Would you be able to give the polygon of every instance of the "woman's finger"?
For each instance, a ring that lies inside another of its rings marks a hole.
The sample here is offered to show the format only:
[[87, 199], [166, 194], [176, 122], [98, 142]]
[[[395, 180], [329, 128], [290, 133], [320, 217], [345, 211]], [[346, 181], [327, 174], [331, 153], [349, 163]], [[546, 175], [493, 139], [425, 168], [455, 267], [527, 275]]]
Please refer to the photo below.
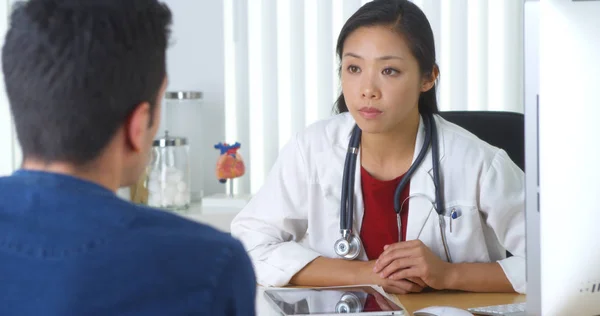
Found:
[[394, 294], [398, 294], [417, 293], [423, 291], [423, 287], [419, 286], [419, 285], [409, 281], [405, 280], [387, 280], [387, 285], [400, 291], [399, 292]]
[[410, 249], [397, 249], [386, 252], [381, 255], [376, 262], [374, 268], [374, 273], [378, 273], [391, 263], [391, 262], [395, 260], [404, 258], [415, 257], [419, 255], [419, 248], [412, 248]]
[[379, 271], [379, 276], [383, 278], [387, 278], [391, 275], [401, 270], [407, 269], [412, 267], [416, 265], [421, 261], [416, 258], [400, 258], [402, 259], [397, 259], [393, 261], [389, 264], [380, 272]]
[[[427, 285], [420, 277], [409, 277], [405, 279], [408, 280], [424, 288], [428, 286]], [[393, 274], [391, 278], [393, 279]]]
[[384, 251], [382, 255], [388, 253], [386, 252], [405, 249], [403, 250], [419, 247], [424, 244], [419, 240], [412, 240], [408, 241], [400, 242], [384, 246]]
[[391, 274], [388, 278], [388, 279], [395, 280], [416, 279], [420, 281], [418, 284], [421, 286], [426, 287], [427, 285], [422, 279], [421, 277], [420, 270], [417, 268], [412, 267], [414, 268], [409, 268], [397, 271]]

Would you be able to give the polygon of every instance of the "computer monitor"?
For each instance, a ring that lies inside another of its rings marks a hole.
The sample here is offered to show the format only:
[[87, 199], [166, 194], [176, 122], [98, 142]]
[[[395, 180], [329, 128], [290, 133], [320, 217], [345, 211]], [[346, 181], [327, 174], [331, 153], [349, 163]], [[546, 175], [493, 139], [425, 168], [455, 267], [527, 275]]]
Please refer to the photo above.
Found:
[[528, 286], [527, 293], [527, 315], [600, 315], [600, 189], [600, 36], [600, 1], [554, 0], [539, 1], [540, 33], [540, 81], [539, 108], [526, 101], [526, 177], [527, 257]]
[[526, 228], [527, 292], [528, 292], [526, 305], [527, 315], [541, 315], [541, 293], [540, 266], [540, 222], [538, 186], [538, 119], [539, 97], [539, 19], [540, 1], [524, 1], [524, 10], [524, 98], [525, 138], [525, 164]]

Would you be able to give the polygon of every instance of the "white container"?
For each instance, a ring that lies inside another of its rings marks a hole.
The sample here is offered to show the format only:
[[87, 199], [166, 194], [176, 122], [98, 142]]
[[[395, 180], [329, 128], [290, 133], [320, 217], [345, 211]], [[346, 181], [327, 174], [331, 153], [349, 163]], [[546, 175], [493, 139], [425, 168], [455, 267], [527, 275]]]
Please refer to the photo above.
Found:
[[147, 190], [148, 188], [148, 206], [169, 209], [179, 211], [188, 209], [191, 201], [190, 185], [191, 181], [190, 168], [189, 146], [185, 137], [175, 137], [169, 136], [167, 131], [163, 137], [158, 139], [153, 142], [153, 146], [152, 159], [148, 169]]

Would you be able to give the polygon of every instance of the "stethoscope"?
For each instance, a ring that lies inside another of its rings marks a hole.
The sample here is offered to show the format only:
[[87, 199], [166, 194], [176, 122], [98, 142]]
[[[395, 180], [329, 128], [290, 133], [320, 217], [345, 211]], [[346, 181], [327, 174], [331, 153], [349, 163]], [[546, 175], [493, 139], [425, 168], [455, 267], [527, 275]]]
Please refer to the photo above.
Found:
[[338, 302], [335, 307], [335, 311], [337, 314], [348, 313], [359, 313], [363, 312], [363, 305], [360, 298], [355, 294], [351, 292], [345, 292], [342, 296]]
[[[352, 131], [349, 143], [348, 150], [345, 160], [342, 183], [340, 219], [340, 228], [341, 238], [335, 242], [334, 247], [336, 254], [344, 259], [355, 260], [359, 255], [362, 247], [362, 243], [359, 236], [352, 231], [354, 204], [354, 197], [352, 193], [354, 190], [355, 178], [353, 174], [355, 172], [361, 134], [361, 130], [356, 124]], [[400, 204], [400, 198], [402, 191], [424, 159], [428, 149], [431, 145], [432, 152], [433, 174], [433, 179], [435, 190], [435, 200], [433, 204], [438, 215], [440, 231], [447, 261], [452, 262], [447, 243], [445, 231], [445, 223], [442, 192], [439, 167], [439, 156], [438, 139], [435, 121], [432, 114], [423, 115], [423, 120], [425, 131], [424, 143], [416, 159], [400, 182], [396, 188], [394, 196], [394, 209], [396, 213], [399, 232], [401, 227], [400, 212], [405, 201]]]

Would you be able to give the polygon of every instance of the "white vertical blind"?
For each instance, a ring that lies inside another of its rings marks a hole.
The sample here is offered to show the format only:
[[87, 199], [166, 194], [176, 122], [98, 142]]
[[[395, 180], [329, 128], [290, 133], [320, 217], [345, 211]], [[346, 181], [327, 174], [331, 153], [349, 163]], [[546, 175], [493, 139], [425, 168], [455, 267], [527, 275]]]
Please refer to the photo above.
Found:
[[434, 0], [413, 0], [426, 14], [434, 32], [437, 57], [441, 69], [439, 100], [441, 110], [501, 110], [523, 112], [523, 10], [524, 2], [520, 0], [454, 0], [450, 1]]
[[[334, 100], [334, 79], [335, 75], [334, 60], [335, 57], [334, 48], [335, 39], [332, 31], [333, 27], [332, 22], [332, 1], [317, 0], [317, 50], [317, 89], [318, 93], [317, 98], [317, 118], [329, 117], [332, 113], [332, 104]], [[325, 104], [329, 100], [330, 105]]]
[[[225, 0], [226, 76], [226, 136], [229, 142], [238, 141], [242, 143], [242, 150], [248, 169], [247, 175], [238, 180], [234, 190], [238, 193], [254, 193], [259, 189], [276, 158], [279, 150], [294, 134], [314, 122], [332, 115], [333, 104], [340, 90], [335, 49], [337, 38], [343, 24], [359, 7], [371, 0]], [[439, 100], [441, 110], [505, 110], [523, 112], [522, 64], [523, 0], [413, 0], [427, 15], [434, 33], [437, 59], [441, 70]]]
[[446, 102], [441, 105], [446, 109], [463, 109], [467, 103], [467, 76], [464, 75], [467, 71], [467, 44], [468, 40], [467, 33], [467, 19], [464, 18], [467, 14], [467, 0], [441, 1], [441, 45], [444, 49], [440, 50], [441, 79], [440, 82], [440, 99]]
[[[291, 55], [292, 48], [291, 46], [292, 42], [291, 38], [287, 35], [291, 33], [292, 24], [296, 22], [291, 19], [295, 16], [291, 14], [293, 0], [279, 0], [277, 8], [277, 38], [278, 70], [278, 83], [277, 87], [278, 91], [278, 104], [291, 104], [293, 102], [291, 82], [294, 78], [292, 71], [293, 66], [290, 62], [294, 59]], [[279, 107], [278, 112], [278, 122], [279, 126], [289, 126], [293, 123], [291, 107]], [[291, 137], [291, 128], [279, 129], [279, 130], [278, 144], [281, 144]]]
[[246, 165], [246, 175], [238, 181], [234, 182], [234, 190], [238, 192], [250, 192], [250, 179], [255, 172], [250, 168], [252, 160], [249, 154], [250, 136], [250, 79], [249, 73], [250, 63], [249, 55], [248, 0], [225, 0], [224, 4], [225, 42], [225, 79], [226, 83], [225, 94], [226, 104], [225, 108], [226, 114], [226, 140], [232, 142], [239, 141], [242, 145], [242, 150]]
[[522, 112], [523, 108], [523, 30], [524, 2], [520, 0], [497, 1], [489, 0], [488, 5], [488, 59], [489, 63], [488, 82], [488, 108], [492, 110], [506, 110]]
[[[323, 54], [327, 54], [327, 52], [318, 52], [318, 47], [319, 45], [317, 23], [314, 22], [318, 19], [317, 12], [317, 2], [323, 0], [304, 0], [305, 6], [305, 17], [304, 22], [305, 34], [305, 70], [305, 108], [305, 124], [309, 125], [319, 119], [318, 115], [320, 106], [318, 96], [319, 89], [317, 84], [318, 80], [319, 72], [316, 66], [319, 53]], [[289, 35], [293, 37], [294, 33]]]
[[468, 39], [467, 47], [468, 69], [467, 74], [468, 96], [468, 109], [473, 110], [480, 109], [483, 105], [487, 104], [488, 84], [487, 86], [488, 66], [488, 9], [487, 0], [469, 0], [467, 11], [468, 24], [467, 33]]
[[[263, 48], [261, 64], [262, 68], [262, 78], [258, 79], [262, 82], [262, 118], [250, 122], [270, 122], [267, 124], [254, 124], [251, 127], [251, 135], [253, 138], [262, 139], [262, 143], [256, 141], [257, 145], [262, 145], [263, 151], [262, 155], [255, 155], [263, 159], [253, 159], [251, 167], [253, 170], [258, 167], [258, 171], [261, 175], [268, 171], [274, 163], [279, 152], [279, 128], [278, 113], [279, 109], [278, 88], [278, 69], [283, 64], [278, 62], [278, 22], [276, 5], [278, 0], [263, 0], [262, 13], [262, 35], [261, 39]], [[253, 187], [262, 184], [262, 178], [255, 177], [251, 180]], [[258, 126], [265, 127], [261, 130]], [[251, 151], [252, 156], [255, 153]], [[252, 134], [256, 131], [256, 135]], [[261, 147], [257, 147], [258, 151]]]
[[[291, 21], [290, 33], [283, 35], [289, 38], [293, 38], [296, 40], [290, 41], [290, 62], [291, 68], [289, 86], [291, 99], [289, 103], [292, 124], [282, 126], [291, 126], [290, 134], [299, 132], [306, 126], [305, 119], [306, 98], [305, 91], [305, 70], [304, 53], [306, 40], [304, 34], [304, 23], [305, 15], [303, 10], [303, 5], [301, 1], [294, 0], [290, 0], [292, 4], [289, 13], [291, 17], [289, 20]], [[280, 146], [289, 140], [289, 138], [280, 139]], [[294, 33], [294, 37], [289, 35]], [[287, 103], [281, 103], [282, 106]]]

